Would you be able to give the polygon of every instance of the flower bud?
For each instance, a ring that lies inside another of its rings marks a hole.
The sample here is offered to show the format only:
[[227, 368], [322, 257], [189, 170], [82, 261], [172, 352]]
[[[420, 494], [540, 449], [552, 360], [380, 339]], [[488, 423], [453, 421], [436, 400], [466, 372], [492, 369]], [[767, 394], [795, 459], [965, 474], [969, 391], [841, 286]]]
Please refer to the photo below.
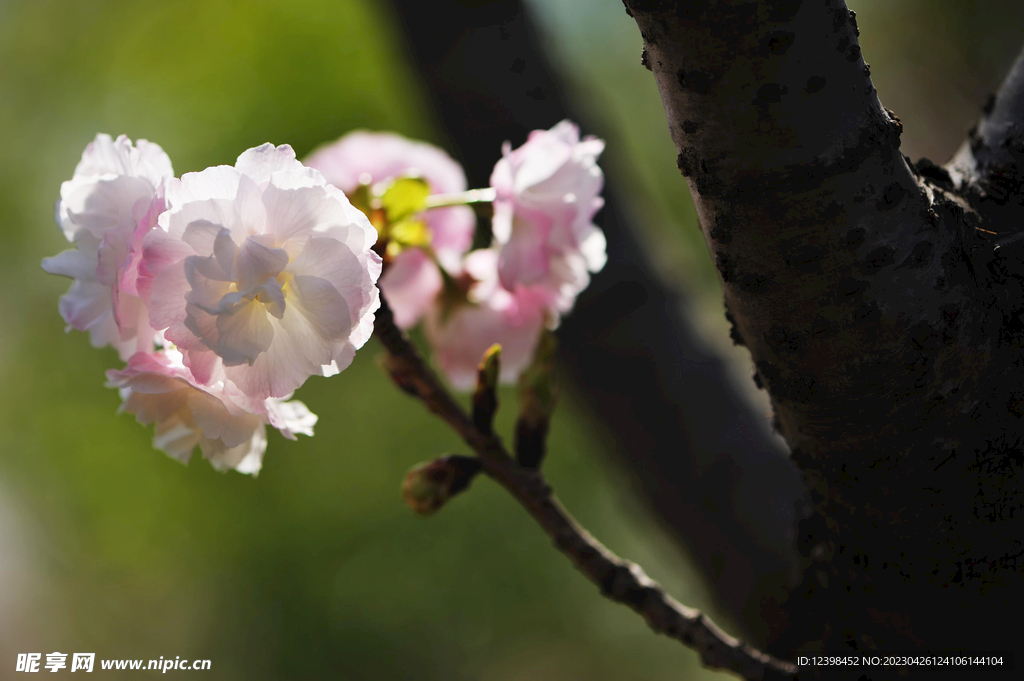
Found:
[[533, 468], [539, 467], [546, 453], [546, 443], [550, 421], [557, 399], [557, 392], [554, 380], [554, 354], [557, 340], [552, 332], [546, 330], [542, 335], [531, 365], [521, 375], [518, 382], [520, 405], [520, 411], [515, 430], [515, 449], [518, 462], [524, 467]]
[[459, 455], [449, 455], [413, 467], [406, 475], [402, 487], [403, 498], [408, 506], [420, 515], [430, 515], [443, 506], [449, 499], [467, 488], [470, 482], [481, 469], [481, 464], [478, 458]]
[[498, 402], [496, 392], [500, 369], [501, 345], [495, 342], [484, 354], [478, 369], [477, 385], [472, 400], [472, 413], [474, 425], [482, 432], [489, 433], [492, 429], [493, 419], [498, 407]]

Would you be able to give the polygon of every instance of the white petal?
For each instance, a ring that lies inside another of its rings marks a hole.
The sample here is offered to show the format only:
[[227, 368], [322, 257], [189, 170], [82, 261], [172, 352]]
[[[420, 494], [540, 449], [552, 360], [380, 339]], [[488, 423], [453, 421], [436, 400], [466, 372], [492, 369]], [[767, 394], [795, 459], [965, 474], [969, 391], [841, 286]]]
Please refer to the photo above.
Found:
[[222, 165], [208, 168], [200, 172], [186, 173], [178, 180], [174, 179], [167, 181], [166, 197], [169, 205], [174, 208], [190, 202], [202, 201], [210, 199], [218, 199], [233, 200], [237, 193], [240, 174], [234, 167]]
[[74, 179], [61, 185], [61, 199], [58, 209], [62, 228], [68, 240], [74, 240], [79, 232], [85, 230], [98, 239], [102, 239], [104, 231], [122, 224], [134, 229], [133, 209], [137, 201], [151, 201], [155, 190], [147, 179], [125, 176], [105, 176], [101, 178]]
[[498, 244], [502, 244], [506, 243], [511, 239], [513, 227], [514, 209], [512, 202], [508, 201], [495, 201], [493, 206], [492, 233], [495, 240]]
[[250, 237], [244, 241], [238, 251], [236, 261], [236, 280], [240, 291], [247, 291], [259, 285], [268, 278], [275, 278], [285, 267], [289, 261], [288, 254], [281, 248], [270, 248], [260, 243], [257, 239]]
[[221, 271], [232, 281], [235, 276], [235, 261], [238, 250], [237, 246], [228, 230], [221, 229], [214, 241], [213, 248], [214, 256]]
[[101, 133], [87, 146], [75, 171], [76, 176], [93, 176], [109, 174], [126, 175], [145, 178], [155, 187], [161, 180], [174, 176], [170, 160], [159, 145], [142, 139], [138, 140], [134, 149], [130, 140], [124, 134], [114, 140], [108, 135]]
[[338, 360], [339, 367], [343, 361], [351, 361], [341, 350], [346, 343], [353, 324], [346, 302], [339, 292], [325, 280], [308, 276], [296, 276], [293, 281], [292, 292], [289, 296], [285, 313], [280, 321], [270, 317], [269, 321], [274, 328], [273, 344], [258, 356], [251, 366], [226, 366], [226, 372], [229, 378], [248, 395], [258, 398], [283, 397], [300, 386], [308, 376], [322, 372], [322, 366]]
[[195, 447], [201, 439], [201, 433], [179, 421], [170, 421], [165, 428], [158, 427], [153, 442], [154, 447], [166, 453], [176, 460], [187, 464]]
[[319, 418], [309, 410], [304, 403], [296, 400], [286, 401], [272, 398], [268, 400], [266, 405], [268, 417], [271, 425], [279, 429], [284, 437], [295, 440], [295, 434], [302, 434], [313, 437], [313, 428]]
[[[374, 314], [380, 307], [380, 297], [379, 290], [375, 286], [371, 291], [369, 304], [362, 309], [362, 315], [359, 319], [358, 323], [349, 336], [349, 342], [354, 350], [361, 348], [369, 339], [373, 332]], [[340, 365], [341, 361], [336, 354], [335, 359]]]
[[253, 430], [261, 425], [261, 419], [252, 413], [237, 417], [230, 413], [222, 400], [209, 393], [199, 390], [189, 390], [188, 395], [188, 405], [194, 424], [202, 431], [205, 438], [222, 441], [225, 447], [232, 448], [251, 440]]
[[[223, 380], [215, 387], [198, 386], [189, 371], [181, 364], [181, 355], [173, 350], [134, 354], [123, 371], [108, 371], [108, 385], [119, 387], [124, 401], [122, 409], [134, 414], [140, 423], [156, 423], [154, 445], [181, 461], [187, 462], [196, 446], [201, 448], [205, 457], [218, 469], [236, 468], [242, 472], [251, 473], [258, 471], [266, 447], [265, 424], [270, 418], [264, 406], [247, 401], [243, 406], [233, 401], [226, 392]], [[287, 414], [297, 420], [296, 426], [309, 426], [308, 417], [303, 417], [301, 410]]]
[[75, 170], [75, 175], [84, 176], [110, 174], [131, 175], [130, 144], [125, 136], [119, 136], [116, 142], [109, 134], [99, 133], [85, 148], [80, 161]]
[[[355, 357], [355, 352], [362, 344], [357, 345], [351, 341], [336, 348], [333, 361], [332, 366], [337, 367], [339, 372], [342, 371], [350, 366]], [[368, 336], [363, 337], [368, 339]]]
[[186, 303], [195, 305], [211, 314], [216, 314], [242, 303], [242, 294], [234, 292], [233, 299], [224, 300], [232, 293], [230, 277], [225, 277], [213, 257], [204, 258], [197, 256], [191, 256], [184, 261], [184, 270], [189, 288], [185, 296]]
[[84, 252], [77, 248], [63, 251], [55, 256], [43, 259], [42, 264], [43, 270], [51, 274], [84, 280], [95, 279], [98, 262], [95, 253]]
[[192, 248], [196, 255], [206, 257], [213, 255], [218, 237], [224, 233], [230, 241], [230, 231], [224, 227], [219, 222], [215, 222], [205, 219], [196, 219], [187, 224], [181, 236], [181, 240]]
[[[274, 341], [269, 349], [258, 356], [252, 365], [225, 366], [225, 374], [248, 396], [259, 399], [270, 397], [282, 397], [291, 393], [303, 383], [308, 376], [318, 373], [326, 360], [317, 358], [326, 356], [330, 359], [329, 345], [320, 340], [311, 331], [301, 329], [302, 319], [290, 327], [293, 332], [285, 332], [277, 319], [270, 317], [269, 321], [274, 327]], [[294, 306], [289, 305], [285, 318], [293, 313]]]
[[94, 282], [76, 281], [65, 295], [59, 300], [59, 308], [62, 316], [70, 328], [74, 328], [82, 331], [91, 330], [101, 323], [104, 319], [109, 318], [112, 325], [112, 306], [111, 295], [109, 287]]
[[304, 187], [292, 189], [281, 189], [271, 182], [263, 192], [263, 203], [267, 213], [268, 231], [274, 234], [279, 244], [294, 238], [304, 238], [315, 230], [336, 226], [346, 228], [351, 220], [341, 202], [328, 197], [323, 187]]
[[231, 311], [216, 316], [216, 323], [219, 334], [215, 350], [228, 367], [244, 363], [252, 364], [260, 354], [267, 351], [271, 346], [275, 333], [274, 326], [270, 323], [265, 306], [254, 300]]
[[259, 286], [254, 288], [253, 292], [257, 301], [265, 305], [267, 312], [279, 319], [283, 318], [286, 307], [286, 299], [282, 284], [277, 279], [269, 278]]
[[570, 120], [566, 119], [559, 122], [548, 131], [547, 134], [558, 139], [562, 144], [574, 145], [578, 143], [580, 138], [578, 126]]
[[583, 255], [587, 264], [587, 269], [591, 272], [598, 272], [603, 268], [607, 260], [606, 245], [606, 239], [603, 233], [600, 229], [594, 228], [592, 232], [586, 237], [580, 245], [580, 251]]
[[[325, 340], [341, 340], [351, 332], [354, 321], [350, 312], [348, 302], [342, 295], [328, 280], [313, 276], [299, 275], [294, 277], [294, 298], [289, 296], [291, 304], [289, 310], [294, 308], [296, 312], [304, 317], [309, 329]], [[296, 315], [288, 314], [281, 324], [286, 327], [296, 320]], [[328, 363], [329, 358], [325, 357], [321, 364]]]
[[238, 446], [215, 454], [206, 455], [212, 465], [219, 470], [224, 470], [232, 468], [240, 473], [256, 476], [262, 468], [262, 461], [267, 445], [265, 427], [261, 426], [253, 432], [252, 437], [249, 441]]
[[185, 240], [188, 233], [187, 243], [194, 244], [197, 254], [205, 256], [212, 254], [213, 243], [220, 228], [229, 229], [236, 242], [240, 242], [246, 234], [233, 201], [225, 199], [208, 199], [187, 203], [177, 208], [169, 210], [160, 216], [159, 224], [173, 237]]
[[305, 241], [301, 251], [286, 268], [289, 273], [317, 277], [329, 282], [340, 291], [362, 285], [367, 277], [365, 271], [359, 265], [358, 257], [347, 245], [333, 238], [311, 237]]
[[521, 192], [527, 188], [541, 183], [547, 180], [572, 158], [572, 147], [559, 140], [548, 137], [535, 138], [527, 142], [528, 147], [524, 146], [512, 153], [522, 152], [519, 165], [515, 170], [514, 188], [516, 192]]
[[237, 217], [236, 227], [234, 235], [238, 243], [250, 234], [263, 234], [267, 232], [267, 218], [262, 196], [263, 190], [252, 178], [243, 174], [239, 179], [238, 191], [234, 201]]
[[[150, 279], [165, 268], [182, 261], [187, 257], [195, 255], [195, 252], [188, 244], [160, 229], [156, 229], [147, 233], [142, 240], [143, 253], [140, 268], [140, 279]], [[148, 290], [148, 285], [139, 282], [139, 286]]]
[[152, 279], [149, 289], [149, 312], [151, 325], [158, 329], [165, 329], [185, 318], [187, 301], [186, 296], [191, 288], [185, 272], [185, 259], [175, 264], [164, 268]]
[[249, 176], [257, 183], [261, 184], [269, 181], [272, 174], [281, 171], [303, 171], [303, 166], [297, 159], [291, 146], [286, 144], [275, 147], [272, 143], [266, 143], [261, 146], [249, 149], [242, 153], [236, 161], [235, 167], [239, 172]]
[[170, 159], [161, 147], [157, 144], [144, 139], [137, 139], [136, 144], [140, 159], [140, 174], [148, 179], [155, 187], [162, 180], [173, 178], [174, 173]]

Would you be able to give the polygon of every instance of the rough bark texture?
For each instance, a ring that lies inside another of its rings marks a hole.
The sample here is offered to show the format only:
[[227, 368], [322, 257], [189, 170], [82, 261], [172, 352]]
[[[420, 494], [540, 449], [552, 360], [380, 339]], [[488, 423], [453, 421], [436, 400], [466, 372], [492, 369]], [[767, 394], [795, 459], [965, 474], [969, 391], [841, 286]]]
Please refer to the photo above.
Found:
[[955, 185], [945, 170], [925, 161], [915, 166], [899, 152], [900, 120], [879, 103], [859, 48], [856, 19], [843, 2], [711, 0], [625, 1], [644, 41], [645, 61], [658, 81], [682, 172], [697, 206], [704, 234], [724, 285], [726, 307], [757, 368], [757, 380], [771, 395], [777, 423], [812, 491], [814, 514], [800, 528], [805, 580], [789, 597], [786, 619], [775, 622], [768, 651], [785, 658], [806, 650], [1012, 649], [1020, 629], [1022, 398], [1020, 259], [1009, 245], [996, 249], [993, 240], [1020, 228], [1012, 208], [1020, 205], [1021, 79], [1012, 79], [973, 138], [978, 170]]
[[[775, 606], [774, 596], [791, 576], [796, 563], [793, 524], [803, 490], [791, 463], [781, 455], [763, 420], [733, 388], [722, 361], [703, 346], [685, 313], [686, 301], [660, 281], [629, 224], [626, 209], [612, 185], [605, 190], [606, 204], [596, 219], [607, 235], [609, 263], [593, 280], [559, 330], [562, 368], [568, 370], [565, 383], [577, 389], [604, 428], [613, 436], [618, 462], [636, 478], [646, 500], [695, 556], [722, 604], [744, 621], [746, 633], [756, 644], [764, 641]], [[541, 49], [537, 32], [519, 0], [418, 2], [395, 0], [395, 18], [404, 29], [409, 49], [451, 143], [448, 147], [465, 166], [472, 186], [486, 186], [502, 142], [522, 143], [531, 129], [548, 128], [566, 116], [580, 122], [585, 133], [597, 133], [583, 113], [571, 110], [562, 97], [566, 90]]]
[[1024, 223], [1024, 193], [1020, 190], [1024, 179], [1024, 87], [1024, 51], [1018, 58], [999, 93], [999, 97], [991, 99], [986, 105], [984, 117], [970, 133], [968, 138], [949, 166], [949, 171], [959, 191], [967, 197], [990, 230], [1002, 229], [1007, 231], [998, 235], [997, 244], [1012, 243]]

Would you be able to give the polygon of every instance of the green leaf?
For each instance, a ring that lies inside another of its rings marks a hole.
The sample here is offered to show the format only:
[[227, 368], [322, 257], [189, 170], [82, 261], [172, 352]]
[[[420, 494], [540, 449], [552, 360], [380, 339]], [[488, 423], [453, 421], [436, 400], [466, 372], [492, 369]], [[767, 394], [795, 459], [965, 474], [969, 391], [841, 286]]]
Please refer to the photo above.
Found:
[[388, 235], [389, 239], [405, 247], [428, 246], [431, 241], [431, 234], [425, 223], [421, 220], [405, 219], [392, 224], [389, 230]]
[[397, 223], [407, 217], [424, 210], [426, 204], [426, 200], [430, 193], [429, 186], [424, 179], [413, 177], [406, 177], [394, 181], [384, 192], [380, 197], [381, 205], [385, 211], [389, 222]]

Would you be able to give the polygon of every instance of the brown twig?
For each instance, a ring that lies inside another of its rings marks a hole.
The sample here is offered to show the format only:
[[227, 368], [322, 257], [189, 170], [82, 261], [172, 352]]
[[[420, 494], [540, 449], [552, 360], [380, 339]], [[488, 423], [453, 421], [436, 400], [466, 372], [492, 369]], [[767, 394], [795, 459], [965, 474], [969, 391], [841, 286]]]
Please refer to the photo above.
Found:
[[398, 385], [405, 391], [417, 397], [432, 411], [448, 423], [479, 456], [483, 472], [514, 496], [551, 538], [555, 546], [611, 600], [627, 605], [642, 616], [653, 630], [678, 640], [697, 651], [706, 667], [729, 670], [748, 680], [796, 679], [797, 666], [778, 660], [726, 634], [701, 612], [683, 605], [672, 598], [637, 565], [616, 556], [576, 523], [560, 503], [539, 471], [519, 465], [510, 455], [497, 435], [477, 429], [469, 415], [454, 399], [402, 331], [395, 326], [392, 313], [383, 298], [375, 322], [375, 334], [387, 350], [385, 365]]

